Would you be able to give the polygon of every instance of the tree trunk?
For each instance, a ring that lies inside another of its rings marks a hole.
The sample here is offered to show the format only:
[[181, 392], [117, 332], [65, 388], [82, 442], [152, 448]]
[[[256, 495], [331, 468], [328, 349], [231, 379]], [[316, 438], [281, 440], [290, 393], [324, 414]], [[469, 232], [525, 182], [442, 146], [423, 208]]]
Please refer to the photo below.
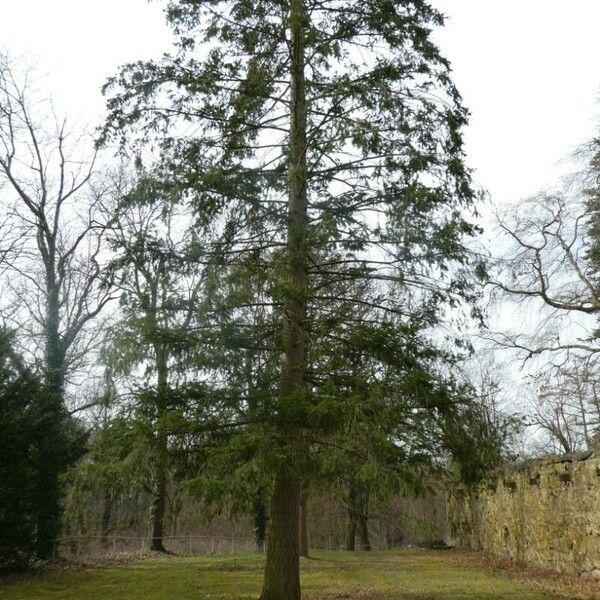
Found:
[[368, 521], [366, 515], [362, 513], [358, 515], [358, 528], [361, 545], [361, 549], [365, 551], [371, 551], [371, 546], [369, 538], [368, 527]]
[[371, 551], [371, 546], [369, 538], [368, 523], [370, 492], [369, 487], [363, 484], [359, 488], [357, 496], [359, 503], [357, 506], [357, 518], [359, 534], [362, 550], [367, 551]]
[[101, 520], [101, 543], [105, 548], [108, 544], [107, 538], [110, 526], [113, 499], [110, 491], [107, 486], [104, 491], [104, 495], [103, 510]]
[[346, 549], [348, 551], [355, 551], [355, 547], [356, 531], [357, 527], [355, 515], [353, 507], [348, 507], [348, 522], [347, 526]]
[[347, 551], [354, 551], [357, 529], [360, 540], [360, 546], [362, 550], [370, 551], [371, 547], [368, 530], [368, 520], [369, 490], [362, 484], [351, 478], [348, 483], [348, 523], [346, 545]]
[[309, 558], [309, 541], [307, 519], [307, 499], [304, 493], [302, 494], [300, 503], [299, 522], [299, 555], [302, 557]]
[[358, 511], [357, 504], [358, 500], [357, 495], [357, 485], [353, 478], [350, 478], [348, 482], [347, 501], [347, 506], [348, 522], [347, 526], [346, 549], [349, 551], [355, 551], [355, 545], [357, 525], [357, 517]]
[[163, 542], [164, 530], [164, 517], [166, 506], [166, 486], [167, 478], [165, 461], [166, 447], [166, 436], [160, 432], [157, 441], [157, 455], [153, 480], [153, 486], [150, 518], [151, 534], [150, 547], [151, 551], [166, 552]]
[[267, 510], [263, 489], [259, 489], [256, 493], [253, 509], [253, 519], [256, 548], [259, 552], [263, 552], [265, 544], [268, 519]]
[[302, 405], [306, 392], [306, 342], [305, 338], [308, 288], [307, 273], [308, 252], [307, 245], [308, 220], [307, 207], [308, 200], [307, 193], [308, 174], [307, 163], [307, 120], [304, 37], [306, 28], [306, 15], [304, 0], [289, 0], [290, 53], [290, 107], [288, 224], [287, 233], [288, 288], [283, 299], [283, 360], [277, 410], [279, 434], [285, 458], [276, 475], [271, 507], [264, 584], [261, 600], [300, 600], [299, 567], [299, 514], [300, 492], [298, 473], [302, 417]]
[[153, 493], [150, 516], [151, 534], [150, 547], [151, 551], [166, 552], [163, 541], [164, 533], [164, 518], [166, 507], [167, 467], [167, 434], [164, 421], [166, 410], [168, 383], [167, 357], [161, 346], [157, 343], [156, 347], [157, 379], [157, 394], [156, 433], [155, 446], [156, 452], [153, 479]]
[[270, 512], [265, 575], [264, 584], [261, 600], [300, 600], [299, 562], [299, 521], [300, 487], [298, 480], [294, 475], [282, 472], [276, 478]]

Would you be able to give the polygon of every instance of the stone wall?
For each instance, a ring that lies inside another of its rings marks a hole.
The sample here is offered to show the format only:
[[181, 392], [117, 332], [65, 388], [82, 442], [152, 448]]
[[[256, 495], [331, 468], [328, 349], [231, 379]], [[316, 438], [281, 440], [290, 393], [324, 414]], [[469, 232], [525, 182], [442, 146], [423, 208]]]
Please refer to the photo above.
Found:
[[526, 564], [572, 574], [600, 577], [600, 454], [588, 453], [525, 463], [506, 469], [473, 491], [455, 489], [449, 492], [447, 500], [448, 528], [448, 543], [464, 548], [482, 550], [494, 555], [511, 558]]

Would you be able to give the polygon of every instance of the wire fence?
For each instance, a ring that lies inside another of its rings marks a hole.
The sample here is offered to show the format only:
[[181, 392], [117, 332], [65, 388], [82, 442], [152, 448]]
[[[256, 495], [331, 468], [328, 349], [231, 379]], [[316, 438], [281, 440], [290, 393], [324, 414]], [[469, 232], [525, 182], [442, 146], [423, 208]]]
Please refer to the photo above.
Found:
[[[106, 554], [120, 553], [143, 552], [150, 549], [150, 538], [146, 536], [109, 535], [107, 536], [80, 536], [60, 538], [57, 545], [57, 554], [66, 557], [82, 557]], [[260, 551], [253, 539], [228, 536], [204, 536], [183, 535], [179, 536], [164, 536], [162, 540], [164, 548], [171, 553], [183, 555], [220, 555], [250, 553]]]

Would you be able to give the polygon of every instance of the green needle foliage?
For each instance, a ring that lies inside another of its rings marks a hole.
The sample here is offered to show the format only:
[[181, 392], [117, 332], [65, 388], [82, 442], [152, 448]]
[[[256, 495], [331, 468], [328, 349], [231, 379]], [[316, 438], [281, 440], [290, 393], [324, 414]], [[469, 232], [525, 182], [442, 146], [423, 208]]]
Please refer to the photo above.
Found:
[[47, 558], [46, 549], [48, 544], [55, 545], [55, 539], [48, 540], [45, 536], [46, 530], [41, 526], [52, 519], [59, 532], [61, 514], [58, 508], [62, 489], [47, 485], [48, 465], [61, 467], [72, 464], [81, 453], [84, 436], [73, 421], [65, 414], [56, 414], [52, 409], [52, 396], [13, 348], [13, 335], [5, 329], [0, 329], [0, 439], [2, 443], [2, 459], [0, 463], [0, 571], [27, 567], [34, 558]]
[[114, 509], [119, 497], [145, 492], [150, 493], [151, 467], [154, 464], [147, 440], [146, 426], [133, 414], [128, 414], [124, 409], [121, 413], [111, 414], [115, 407], [106, 407], [105, 413], [90, 433], [90, 442], [85, 458], [76, 465], [67, 475], [69, 491], [65, 504], [65, 537], [77, 537], [90, 532], [99, 533], [103, 544], [108, 545], [108, 533], [115, 528]]
[[157, 192], [152, 180], [141, 177], [124, 197], [118, 201], [111, 227], [109, 239], [113, 257], [105, 271], [105, 285], [119, 292], [122, 319], [111, 337], [113, 362], [134, 381], [137, 370], [140, 382], [135, 392], [135, 412], [141, 423], [146, 423], [146, 439], [152, 458], [152, 495], [150, 549], [164, 552], [163, 539], [168, 477], [170, 468], [169, 436], [179, 429], [193, 397], [185, 382], [185, 374], [190, 365], [190, 357], [194, 357], [193, 370], [201, 371], [197, 351], [197, 301], [202, 282], [201, 271], [195, 263], [185, 259], [190, 242], [187, 224], [180, 224], [171, 202]]
[[[274, 379], [244, 377], [246, 390], [259, 384], [260, 394], [241, 394], [240, 376], [229, 369], [215, 369], [222, 383], [239, 394], [231, 394], [232, 414], [248, 417], [232, 423], [208, 457], [213, 469], [234, 464], [233, 477], [271, 485], [270, 520], [263, 600], [298, 600], [300, 593], [298, 570], [298, 511], [301, 485], [332, 462], [342, 464], [329, 449], [340, 445], [356, 459], [367, 456], [379, 465], [407, 465], [407, 458], [449, 444], [447, 423], [459, 423], [469, 404], [446, 372], [456, 353], [446, 350], [437, 328], [476, 300], [475, 274], [481, 271], [466, 242], [478, 232], [468, 219], [475, 197], [464, 161], [461, 132], [467, 117], [446, 62], [430, 39], [430, 29], [443, 23], [442, 16], [423, 0], [173, 0], [167, 3], [166, 16], [177, 37], [177, 51], [157, 61], [128, 64], [107, 85], [109, 115], [102, 141], [116, 137], [142, 159], [150, 148], [160, 157], [153, 175], [170, 189], [177, 189], [204, 237], [196, 259], [209, 265], [215, 296], [215, 327], [232, 357], [237, 353], [230, 340], [244, 332], [246, 352], [257, 345], [268, 318], [274, 334], [260, 360]], [[368, 434], [343, 437], [354, 411]], [[458, 426], [451, 437], [465, 437], [465, 429]], [[259, 327], [253, 317], [264, 307]]]

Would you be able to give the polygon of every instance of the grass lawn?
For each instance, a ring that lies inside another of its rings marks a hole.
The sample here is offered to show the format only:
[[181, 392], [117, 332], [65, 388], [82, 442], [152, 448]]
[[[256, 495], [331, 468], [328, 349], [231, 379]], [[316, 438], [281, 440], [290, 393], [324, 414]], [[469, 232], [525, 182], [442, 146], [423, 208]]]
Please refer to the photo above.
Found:
[[[453, 552], [433, 552], [403, 550], [354, 554], [342, 552], [313, 552], [313, 558], [302, 561], [302, 579], [304, 598], [318, 600], [546, 600], [558, 598], [514, 578], [475, 567], [465, 566], [465, 561], [455, 562]], [[96, 569], [53, 571], [0, 586], [0, 600], [245, 600], [258, 598], [262, 579], [263, 557], [258, 554], [232, 557], [171, 557], [142, 559], [126, 566]]]

